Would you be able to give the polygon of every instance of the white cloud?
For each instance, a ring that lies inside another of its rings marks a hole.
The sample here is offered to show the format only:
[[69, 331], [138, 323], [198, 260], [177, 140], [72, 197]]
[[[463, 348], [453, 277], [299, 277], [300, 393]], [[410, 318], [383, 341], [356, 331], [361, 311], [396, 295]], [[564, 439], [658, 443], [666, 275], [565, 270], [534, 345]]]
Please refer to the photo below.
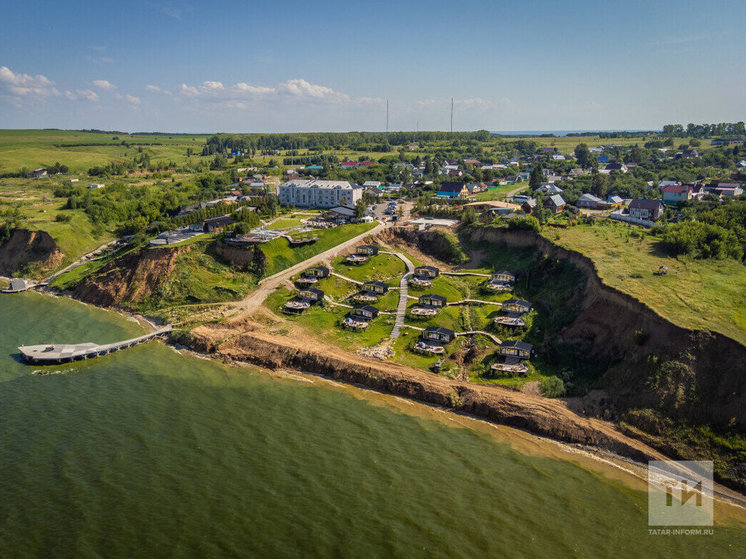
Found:
[[94, 102], [98, 102], [99, 100], [98, 94], [90, 89], [86, 89], [82, 90], [81, 89], [74, 91], [66, 90], [64, 93], [65, 97], [70, 100], [86, 99], [86, 100]]
[[15, 73], [5, 66], [0, 66], [0, 91], [19, 98], [36, 97], [47, 97], [60, 95], [53, 82], [44, 76], [39, 74], [33, 76], [26, 74]]
[[110, 83], [109, 81], [105, 80], [93, 80], [92, 85], [100, 89], [109, 91], [112, 90], [116, 89], [116, 86]]
[[[181, 84], [177, 90], [183, 96], [197, 100], [217, 102], [226, 107], [242, 107], [246, 106], [245, 102], [254, 99], [268, 101], [287, 101], [292, 100], [299, 101], [320, 102], [336, 104], [350, 103], [361, 104], [382, 102], [379, 98], [367, 97], [355, 98], [326, 86], [311, 83], [304, 79], [298, 78], [288, 80], [274, 86], [253, 85], [243, 82], [238, 82], [231, 86], [227, 86], [218, 81], [205, 81], [200, 85]], [[153, 87], [147, 86], [150, 91], [158, 91]], [[227, 104], [233, 100], [234, 104]]]
[[302, 97], [318, 99], [327, 99], [348, 100], [349, 96], [345, 94], [336, 92], [332, 89], [328, 87], [320, 85], [314, 85], [303, 79], [291, 79], [279, 85], [278, 89], [283, 92], [296, 97]]
[[125, 95], [125, 100], [130, 103], [134, 105], [139, 105], [141, 101], [139, 97], [128, 94]]
[[243, 92], [251, 94], [259, 94], [257, 95], [274, 93], [277, 91], [275, 87], [254, 86], [241, 82], [234, 84], [234, 89], [240, 92]]
[[154, 92], [160, 92], [161, 90], [161, 88], [160, 87], [148, 84], [147, 86], [146, 84], [146, 90]]

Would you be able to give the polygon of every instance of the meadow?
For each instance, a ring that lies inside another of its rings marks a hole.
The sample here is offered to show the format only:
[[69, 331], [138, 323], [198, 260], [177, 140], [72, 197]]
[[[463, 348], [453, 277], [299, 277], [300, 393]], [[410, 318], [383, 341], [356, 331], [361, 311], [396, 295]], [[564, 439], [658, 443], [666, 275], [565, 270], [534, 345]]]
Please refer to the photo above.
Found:
[[[579, 225], [563, 229], [545, 230], [545, 236], [560, 246], [583, 253], [593, 261], [603, 282], [624, 292], [645, 303], [661, 316], [682, 327], [715, 331], [730, 337], [742, 343], [746, 343], [746, 275], [743, 264], [734, 260], [702, 260], [669, 257], [660, 250], [656, 237], [644, 233], [637, 227], [606, 221], [593, 225]], [[662, 266], [669, 268], [666, 275], [653, 274]]]
[[[153, 164], [173, 162], [180, 165], [188, 163], [187, 149], [191, 148], [196, 154], [200, 154], [207, 135], [158, 134], [134, 135], [118, 133], [57, 130], [0, 130], [0, 174], [19, 171], [24, 168], [29, 169], [50, 166], [57, 162], [69, 167], [70, 171], [75, 173], [84, 172], [93, 167], [115, 162], [120, 163], [131, 159], [142, 151], [149, 154]], [[195, 155], [190, 158], [196, 162], [201, 156]]]

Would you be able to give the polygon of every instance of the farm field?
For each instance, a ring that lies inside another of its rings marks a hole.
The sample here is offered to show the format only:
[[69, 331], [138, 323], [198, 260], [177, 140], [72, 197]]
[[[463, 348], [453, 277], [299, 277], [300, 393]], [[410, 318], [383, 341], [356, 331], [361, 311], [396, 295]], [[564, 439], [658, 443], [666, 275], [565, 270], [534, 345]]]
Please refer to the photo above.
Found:
[[[7, 130], [0, 130], [0, 173], [16, 172], [24, 168], [30, 169], [53, 165], [56, 161], [68, 166], [71, 172], [83, 172], [94, 166], [126, 161], [139, 154], [140, 148], [151, 156], [152, 162], [166, 164], [171, 161], [181, 165], [187, 162], [186, 149], [191, 148], [197, 155], [201, 152], [206, 135], [157, 134], [149, 135], [134, 135], [114, 133], [55, 130]], [[202, 157], [195, 155], [191, 157], [195, 162]]]
[[[606, 284], [621, 290], [646, 304], [663, 317], [682, 327], [716, 331], [746, 344], [746, 273], [742, 264], [733, 260], [706, 260], [680, 259], [665, 256], [658, 249], [655, 237], [634, 238], [631, 234], [639, 228], [605, 221], [602, 225], [580, 225], [563, 229], [553, 229], [547, 233], [551, 240], [562, 247], [577, 251], [591, 258], [598, 270], [599, 275]], [[653, 273], [664, 265], [668, 267], [668, 274], [659, 277]]]

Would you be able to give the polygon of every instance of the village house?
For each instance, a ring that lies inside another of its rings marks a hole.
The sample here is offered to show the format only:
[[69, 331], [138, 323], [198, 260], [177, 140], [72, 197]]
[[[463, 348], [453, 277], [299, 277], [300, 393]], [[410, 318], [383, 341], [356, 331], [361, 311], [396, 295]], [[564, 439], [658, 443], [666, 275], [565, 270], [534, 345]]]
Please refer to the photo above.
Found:
[[533, 348], [532, 344], [520, 341], [505, 341], [500, 345], [499, 352], [500, 355], [508, 357], [517, 357], [521, 359], [529, 359]]
[[641, 199], [633, 199], [629, 205], [629, 212], [630, 216], [643, 220], [656, 221], [664, 214], [665, 210], [664, 206], [661, 200]]
[[578, 199], [576, 204], [578, 208], [596, 209], [600, 209], [606, 207], [606, 203], [600, 198], [592, 194], [588, 193], [583, 193]]
[[455, 334], [452, 330], [442, 327], [428, 327], [423, 331], [422, 336], [424, 342], [438, 344], [448, 344], [455, 338]]
[[672, 185], [667, 185], [662, 187], [662, 199], [664, 203], [674, 204], [696, 198], [701, 193], [702, 189], [691, 184], [681, 184], [677, 183]]
[[712, 140], [711, 145], [715, 146], [724, 145], [743, 144], [745, 140], [738, 138], [718, 138]]
[[530, 312], [531, 308], [531, 303], [527, 301], [523, 300], [514, 299], [510, 299], [503, 302], [502, 307], [503, 312], [510, 312], [522, 314]]
[[234, 223], [236, 221], [229, 215], [220, 216], [206, 219], [202, 222], [202, 230], [207, 233], [212, 232], [224, 230], [226, 227]]
[[719, 196], [733, 197], [741, 195], [744, 191], [739, 183], [713, 182], [704, 187], [705, 192]]
[[611, 171], [619, 171], [625, 174], [628, 170], [628, 166], [622, 163], [616, 162], [611, 162], [605, 166], [605, 170], [610, 172]]
[[386, 283], [376, 280], [372, 280], [364, 283], [362, 289], [364, 292], [373, 293], [380, 295], [387, 294], [389, 287]]
[[439, 295], [433, 294], [427, 294], [419, 297], [418, 302], [419, 305], [436, 308], [441, 308], [446, 306], [447, 301], [445, 297]]
[[348, 315], [353, 318], [365, 320], [371, 320], [377, 317], [380, 311], [375, 307], [368, 305], [352, 308]]
[[525, 201], [521, 206], [521, 208], [526, 214], [530, 214], [534, 212], [536, 210], [537, 204], [537, 200], [534, 198], [529, 198], [531, 199]]
[[465, 182], [445, 182], [442, 183], [438, 192], [437, 193], [438, 197], [459, 198], [468, 197], [469, 191]]
[[564, 200], [561, 195], [555, 194], [546, 199], [543, 204], [545, 208], [546, 208], [553, 213], [558, 213], [564, 210], [566, 204]]
[[536, 189], [535, 193], [541, 193], [553, 195], [554, 194], [560, 194], [564, 190], [558, 187], [553, 183], [543, 183], [540, 187]]

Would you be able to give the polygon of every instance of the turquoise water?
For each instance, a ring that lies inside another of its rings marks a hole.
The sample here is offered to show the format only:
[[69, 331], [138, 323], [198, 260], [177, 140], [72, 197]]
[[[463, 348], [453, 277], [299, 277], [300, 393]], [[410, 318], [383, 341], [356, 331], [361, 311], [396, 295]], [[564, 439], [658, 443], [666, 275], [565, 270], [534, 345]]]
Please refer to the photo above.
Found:
[[14, 358], [16, 345], [49, 342], [109, 342], [142, 332], [139, 326], [118, 316], [71, 301], [31, 294], [0, 297], [0, 557], [315, 557], [341, 556], [364, 557], [530, 557], [683, 556], [734, 557], [746, 553], [746, 535], [741, 528], [716, 526], [714, 536], [666, 537], [648, 535], [646, 495], [566, 460], [523, 454], [497, 436], [452, 425], [429, 413], [405, 412], [376, 396], [327, 383], [278, 378], [247, 368], [231, 367], [179, 354], [158, 341], [93, 361], [50, 368], [55, 374], [40, 376]]

